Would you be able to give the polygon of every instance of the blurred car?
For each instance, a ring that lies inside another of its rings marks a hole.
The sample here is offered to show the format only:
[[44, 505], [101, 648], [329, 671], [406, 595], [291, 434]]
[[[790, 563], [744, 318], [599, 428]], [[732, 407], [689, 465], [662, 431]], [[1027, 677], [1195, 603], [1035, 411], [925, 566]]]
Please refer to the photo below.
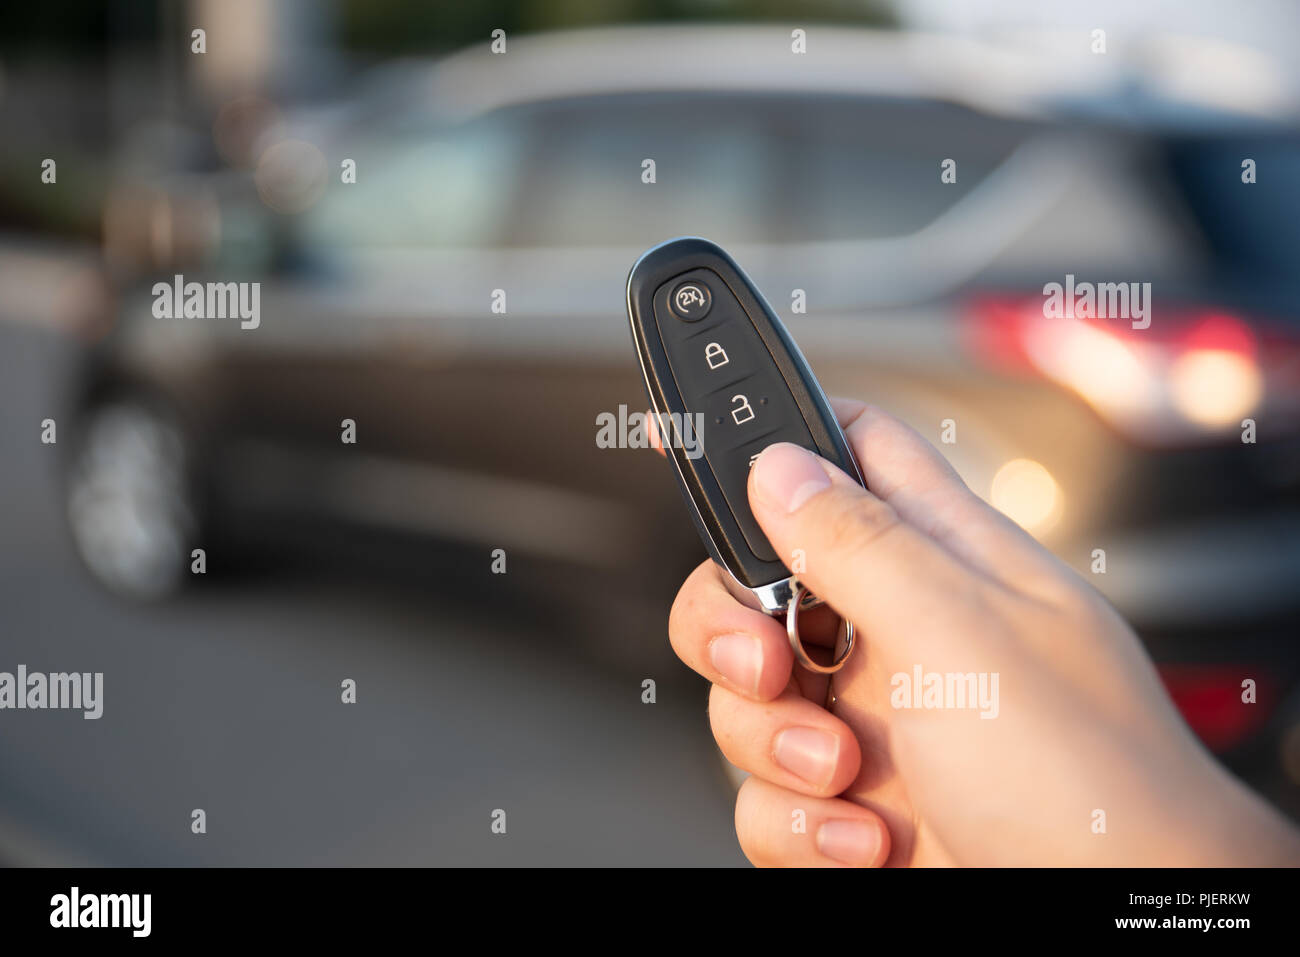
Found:
[[[627, 330], [623, 294], [628, 267], [645, 248], [679, 234], [705, 235], [731, 250], [785, 319], [829, 393], [865, 397], [904, 418], [941, 447], [970, 484], [1092, 580], [1142, 633], [1188, 718], [1209, 744], [1255, 776], [1275, 774], [1300, 712], [1295, 623], [1300, 596], [1300, 305], [1291, 258], [1300, 235], [1293, 103], [1264, 116], [1223, 103], [1168, 102], [1127, 73], [1117, 90], [1077, 71], [1066, 84], [1042, 65], [933, 37], [819, 30], [816, 57], [796, 57], [770, 29], [693, 27], [604, 30], [513, 40], [508, 57], [479, 52], [380, 69], [346, 102], [293, 112], [256, 101], [215, 117], [215, 137], [192, 132], [177, 166], [124, 176], [106, 237], [123, 276], [113, 317], [77, 379], [66, 497], [72, 534], [91, 572], [118, 593], [165, 596], [185, 581], [196, 542], [228, 567], [230, 550], [307, 535], [352, 549], [361, 528], [459, 543], [485, 576], [493, 548], [607, 609], [605, 642], [622, 615], [663, 615], [677, 581], [703, 554], [664, 465], [640, 450], [597, 447], [597, 416], [646, 407]], [[1072, 281], [1151, 283], [1151, 323], [1046, 319], [1043, 285]], [[185, 281], [260, 282], [260, 323], [154, 317], [152, 285]], [[1259, 681], [1258, 709], [1234, 708], [1244, 678]], [[458, 599], [490, 601], [472, 575]], [[1243, 158], [1256, 160], [1258, 183], [1241, 183]], [[341, 441], [344, 420], [355, 422], [356, 444]]]

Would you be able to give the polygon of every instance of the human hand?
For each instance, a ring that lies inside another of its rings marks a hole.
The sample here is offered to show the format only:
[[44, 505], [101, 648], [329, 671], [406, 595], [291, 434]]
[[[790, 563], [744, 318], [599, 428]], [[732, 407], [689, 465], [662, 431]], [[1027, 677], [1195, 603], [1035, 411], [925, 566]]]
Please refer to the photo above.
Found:
[[[1175, 865], [1300, 863], [1300, 837], [1279, 815], [1216, 764], [1181, 721], [1133, 631], [1095, 590], [1008, 519], [973, 494], [933, 446], [900, 422], [860, 402], [836, 401], [836, 410], [870, 491], [813, 454], [787, 443], [765, 449], [750, 473], [749, 498], [756, 518], [787, 565], [800, 555], [799, 579], [831, 607], [802, 614], [801, 631], [811, 643], [833, 644], [837, 611], [855, 624], [860, 646], [834, 679], [834, 715], [823, 708], [827, 679], [795, 666], [783, 624], [736, 601], [723, 584], [726, 573], [709, 560], [688, 577], [671, 609], [669, 629], [673, 648], [686, 664], [713, 682], [709, 710], [713, 733], [725, 757], [750, 774], [737, 797], [736, 824], [741, 847], [759, 865]], [[973, 676], [986, 695], [979, 707], [925, 707], [901, 694], [918, 670], [925, 676]]]

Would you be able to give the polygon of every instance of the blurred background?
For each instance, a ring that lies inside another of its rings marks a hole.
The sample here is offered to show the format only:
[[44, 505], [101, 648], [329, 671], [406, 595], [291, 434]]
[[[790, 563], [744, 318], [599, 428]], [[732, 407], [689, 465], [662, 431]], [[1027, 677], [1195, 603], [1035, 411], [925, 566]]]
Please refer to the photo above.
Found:
[[[1077, 3], [820, 0], [791, 15], [768, 0], [420, 4], [381, 0], [202, 0], [159, 2], [51, 0], [9, 8], [0, 27], [0, 651], [0, 670], [104, 671], [104, 718], [31, 711], [0, 713], [0, 862], [10, 864], [737, 864], [730, 776], [708, 735], [705, 686], [669, 654], [665, 619], [678, 582], [704, 555], [665, 464], [644, 451], [596, 447], [596, 416], [647, 405], [625, 320], [626, 272], [644, 248], [679, 234], [705, 235], [728, 248], [770, 298], [828, 390], [884, 405], [938, 444], [950, 419], [957, 442], [940, 445], [972, 487], [1086, 575], [1136, 626], [1191, 727], [1230, 768], [1294, 818], [1300, 810], [1300, 288], [1300, 77], [1293, 51], [1300, 9], [1283, 2]], [[1042, 318], [1043, 284], [1090, 281], [1152, 283], [1151, 327]], [[260, 324], [154, 318], [152, 286], [179, 273], [188, 281], [260, 282]], [[191, 809], [207, 811], [208, 834], [190, 833]], [[496, 808], [508, 812], [507, 836], [488, 830]], [[191, 574], [191, 549], [205, 549], [207, 573]], [[339, 703], [345, 678], [357, 681], [357, 704]], [[1240, 702], [1244, 679], [1258, 683], [1258, 703]], [[340, 442], [342, 419], [356, 421], [356, 444]], [[57, 420], [57, 443], [40, 441], [45, 418]], [[806, 30], [806, 54], [791, 53], [793, 29]], [[1258, 182], [1242, 184], [1242, 160], [1255, 160]]]

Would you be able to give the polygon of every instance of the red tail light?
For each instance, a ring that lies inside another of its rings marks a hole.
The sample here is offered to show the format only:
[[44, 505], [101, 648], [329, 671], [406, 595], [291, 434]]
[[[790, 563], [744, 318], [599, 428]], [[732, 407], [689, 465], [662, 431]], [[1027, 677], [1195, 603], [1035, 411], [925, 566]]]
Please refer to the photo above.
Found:
[[1134, 329], [1127, 321], [1110, 319], [1049, 318], [1044, 314], [1043, 297], [985, 297], [973, 301], [967, 314], [970, 345], [983, 360], [1001, 369], [1037, 373], [1079, 394], [1103, 418], [1138, 442], [1154, 445], [1185, 444], [1238, 435], [1244, 419], [1268, 414], [1267, 424], [1270, 434], [1300, 429], [1300, 334], [1280, 324], [1249, 322], [1234, 313], [1205, 309], [1167, 311], [1156, 316], [1147, 329]]

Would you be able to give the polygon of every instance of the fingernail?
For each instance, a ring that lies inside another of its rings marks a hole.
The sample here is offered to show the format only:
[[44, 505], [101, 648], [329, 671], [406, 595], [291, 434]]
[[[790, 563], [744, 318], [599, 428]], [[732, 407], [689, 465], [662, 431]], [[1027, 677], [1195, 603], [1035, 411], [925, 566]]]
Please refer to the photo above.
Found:
[[828, 785], [835, 770], [838, 752], [837, 738], [826, 732], [811, 728], [798, 727], [785, 729], [778, 734], [774, 743], [774, 757], [779, 765], [814, 786], [821, 787]]
[[879, 826], [873, 822], [847, 819], [825, 821], [818, 829], [816, 840], [819, 851], [824, 855], [845, 864], [867, 866], [873, 863], [880, 849], [881, 841]]
[[764, 449], [754, 466], [754, 483], [757, 494], [768, 503], [789, 513], [798, 509], [811, 497], [830, 486], [830, 480], [816, 456], [801, 447], [788, 443], [780, 443]]
[[757, 694], [763, 659], [762, 644], [758, 638], [744, 634], [732, 634], [716, 637], [710, 644], [709, 652], [712, 665], [718, 672], [736, 687], [752, 695]]

